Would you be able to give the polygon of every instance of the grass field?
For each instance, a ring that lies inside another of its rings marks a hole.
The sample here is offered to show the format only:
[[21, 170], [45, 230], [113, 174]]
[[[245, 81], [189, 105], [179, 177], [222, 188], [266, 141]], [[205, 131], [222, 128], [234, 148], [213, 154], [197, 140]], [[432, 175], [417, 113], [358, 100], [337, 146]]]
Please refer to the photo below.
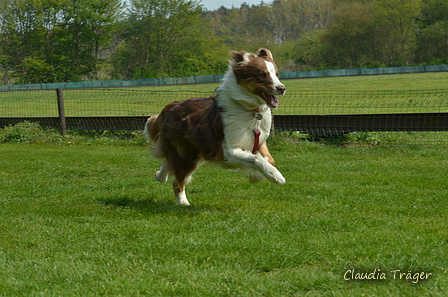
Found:
[[[288, 93], [280, 98], [280, 107], [276, 110], [276, 114], [344, 114], [377, 113], [428, 112], [448, 112], [448, 72], [433, 73], [386, 75], [284, 80]], [[173, 101], [200, 96], [210, 96], [219, 84], [199, 84], [193, 85], [147, 87], [118, 89], [104, 89], [64, 90], [65, 112], [66, 116], [136, 116], [157, 114], [167, 104]], [[56, 91], [27, 91], [5, 92], [0, 93], [0, 115], [4, 117], [35, 116], [55, 117], [58, 115], [56, 97]]]
[[[0, 178], [2, 182], [0, 189], [0, 296], [446, 296], [448, 285], [448, 211], [446, 200], [448, 196], [447, 149], [442, 147], [401, 147], [335, 146], [293, 141], [277, 137], [271, 140], [271, 149], [279, 169], [287, 179], [287, 185], [280, 186], [264, 181], [252, 186], [244, 175], [207, 166], [200, 167], [187, 191], [192, 207], [184, 207], [175, 204], [171, 186], [158, 184], [152, 177], [160, 162], [149, 157], [146, 146], [121, 142], [100, 145], [101, 141], [82, 139], [49, 143], [0, 144]], [[354, 280], [361, 273], [378, 279]]]

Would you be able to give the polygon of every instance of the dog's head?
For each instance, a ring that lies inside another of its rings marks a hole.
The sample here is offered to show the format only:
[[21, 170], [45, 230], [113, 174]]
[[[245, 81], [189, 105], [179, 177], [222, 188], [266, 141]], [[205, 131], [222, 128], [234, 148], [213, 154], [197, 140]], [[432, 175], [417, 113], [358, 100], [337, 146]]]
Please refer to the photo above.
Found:
[[276, 64], [274, 63], [272, 54], [268, 49], [262, 48], [257, 51], [256, 54], [243, 51], [231, 51], [230, 54], [232, 58], [231, 65], [233, 71], [236, 77], [238, 84], [244, 88], [249, 92], [259, 97], [266, 102], [269, 107], [274, 109], [278, 107], [279, 101], [276, 95], [284, 95], [286, 91], [285, 86], [279, 81], [279, 73]]

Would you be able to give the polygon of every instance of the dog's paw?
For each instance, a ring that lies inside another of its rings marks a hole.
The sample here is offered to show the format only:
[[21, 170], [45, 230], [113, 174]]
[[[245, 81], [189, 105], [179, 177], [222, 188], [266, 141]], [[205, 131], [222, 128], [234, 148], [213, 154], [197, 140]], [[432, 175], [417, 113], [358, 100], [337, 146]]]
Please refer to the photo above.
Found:
[[177, 200], [178, 204], [186, 206], [190, 206], [190, 205], [189, 201], [185, 199], [186, 200], [179, 200], [178, 201]]
[[280, 172], [280, 176], [276, 181], [276, 183], [280, 185], [284, 185], [286, 183], [286, 179], [283, 177], [281, 173]]
[[163, 184], [167, 182], [168, 180], [168, 176], [166, 175], [161, 175], [161, 172], [159, 171], [157, 171], [154, 176], [155, 180], [156, 180]]
[[258, 172], [256, 172], [252, 173], [249, 177], [249, 182], [252, 183], [257, 183], [261, 181], [265, 178], [262, 174]]
[[176, 195], [176, 199], [178, 203], [178, 204], [186, 206], [189, 206], [190, 204], [185, 194], [185, 192], [181, 193], [180, 193]]
[[266, 175], [266, 178], [272, 182], [277, 184], [282, 185], [286, 183], [286, 181], [282, 174], [274, 167], [268, 171]]

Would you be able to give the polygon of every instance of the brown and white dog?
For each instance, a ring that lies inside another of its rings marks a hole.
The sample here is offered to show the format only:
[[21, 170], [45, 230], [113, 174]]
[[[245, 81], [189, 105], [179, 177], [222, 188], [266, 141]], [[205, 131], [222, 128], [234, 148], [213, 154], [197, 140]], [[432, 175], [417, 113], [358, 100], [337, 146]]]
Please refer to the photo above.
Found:
[[160, 169], [155, 175], [155, 179], [162, 183], [166, 183], [170, 175], [174, 175], [173, 187], [178, 203], [185, 205], [189, 205], [185, 192], [185, 186], [190, 180], [193, 173], [202, 161], [211, 161], [222, 164], [224, 168], [242, 169], [251, 173], [249, 181], [254, 183], [266, 178], [272, 182], [279, 184], [285, 184], [285, 179], [282, 175], [274, 166], [274, 160], [267, 149], [266, 140], [270, 133], [272, 117], [271, 110], [277, 108], [279, 103], [277, 95], [285, 95], [286, 87], [280, 82], [278, 72], [271, 53], [268, 49], [259, 49], [256, 54], [243, 51], [238, 52], [234, 51], [229, 52], [232, 58], [228, 71], [224, 76], [222, 85], [216, 89], [214, 96], [209, 98], [192, 98], [182, 101], [176, 101], [166, 106], [159, 115], [151, 116], [146, 123], [144, 134], [152, 144], [152, 152], [154, 156], [164, 160]]

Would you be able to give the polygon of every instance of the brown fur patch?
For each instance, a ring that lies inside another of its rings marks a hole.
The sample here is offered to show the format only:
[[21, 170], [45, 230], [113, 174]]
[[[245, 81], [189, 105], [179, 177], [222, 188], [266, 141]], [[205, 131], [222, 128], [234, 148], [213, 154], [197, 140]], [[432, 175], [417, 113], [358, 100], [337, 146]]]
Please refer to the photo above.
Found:
[[270, 153], [268, 149], [267, 144], [266, 142], [265, 142], [261, 144], [257, 152], [261, 154], [264, 158], [266, 158], [269, 163], [274, 166], [275, 165], [275, 161], [271, 154]]
[[170, 158], [170, 154], [174, 154], [183, 160], [191, 158], [190, 162], [196, 162], [201, 159], [208, 160], [223, 160], [222, 143], [224, 138], [223, 127], [220, 115], [220, 109], [216, 103], [215, 98], [191, 98], [187, 100], [174, 102], [166, 106], [156, 120], [160, 122], [160, 135], [161, 137], [154, 147], [155, 155], [160, 158]]

